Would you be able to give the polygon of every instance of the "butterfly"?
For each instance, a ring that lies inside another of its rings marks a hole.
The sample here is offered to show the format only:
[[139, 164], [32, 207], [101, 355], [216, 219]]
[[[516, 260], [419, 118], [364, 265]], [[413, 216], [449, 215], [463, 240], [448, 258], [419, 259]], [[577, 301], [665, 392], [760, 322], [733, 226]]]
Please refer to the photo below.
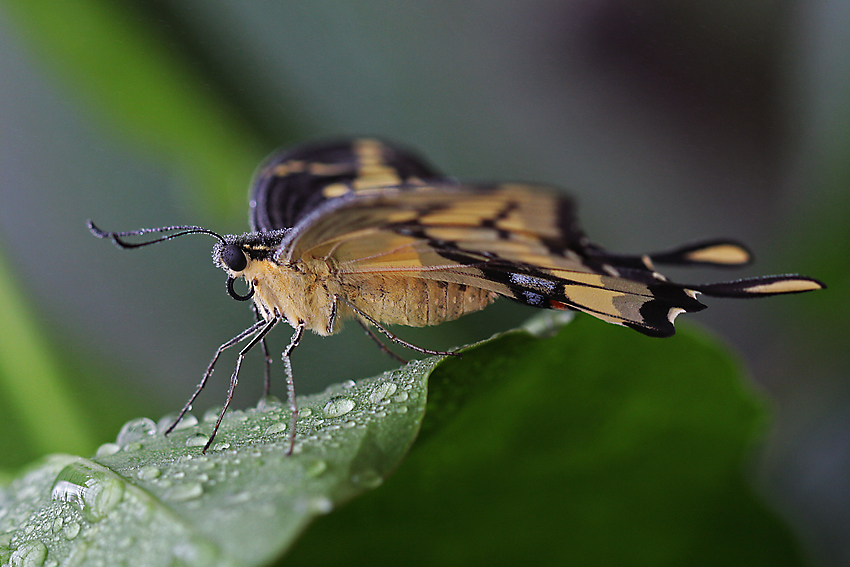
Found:
[[[656, 265], [735, 267], [751, 263], [752, 255], [741, 243], [727, 239], [710, 240], [656, 253], [637, 255], [613, 254], [588, 239], [577, 223], [574, 200], [552, 187], [521, 183], [465, 183], [444, 175], [409, 150], [377, 139], [366, 138], [306, 144], [271, 155], [255, 174], [250, 205], [251, 232], [240, 235], [221, 235], [199, 226], [172, 226], [123, 232], [104, 232], [89, 221], [90, 231], [99, 238], [109, 238], [120, 248], [138, 248], [192, 233], [214, 236], [213, 261], [227, 273], [226, 290], [234, 300], [252, 301], [256, 322], [218, 348], [194, 392], [167, 433], [178, 424], [208, 381], [222, 352], [242, 342], [223, 409], [203, 450], [209, 449], [231, 400], [243, 357], [259, 343], [266, 358], [265, 393], [269, 395], [269, 352], [264, 339], [277, 324], [285, 322], [295, 330], [282, 355], [290, 407], [289, 454], [294, 450], [297, 416], [291, 355], [306, 330], [325, 337], [337, 333], [346, 319], [356, 320], [385, 352], [392, 355], [372, 329], [379, 331], [392, 342], [423, 353], [449, 355], [454, 353], [420, 348], [394, 335], [384, 325], [432, 326], [482, 309], [501, 296], [533, 307], [576, 311], [656, 337], [673, 336], [676, 316], [705, 309], [698, 295], [745, 298], [812, 291], [826, 287], [816, 279], [792, 274], [776, 275], [688, 286], [670, 281], [656, 269]], [[233, 284], [240, 277], [248, 284], [247, 293], [239, 294]], [[132, 237], [154, 234], [156, 238], [132, 243]]]

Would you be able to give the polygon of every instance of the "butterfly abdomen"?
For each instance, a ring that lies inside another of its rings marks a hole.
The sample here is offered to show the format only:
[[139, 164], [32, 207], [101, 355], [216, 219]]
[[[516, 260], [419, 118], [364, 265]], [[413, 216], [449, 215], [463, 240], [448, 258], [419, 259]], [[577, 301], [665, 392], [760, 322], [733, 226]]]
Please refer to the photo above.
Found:
[[437, 281], [405, 275], [383, 274], [368, 274], [350, 278], [344, 287], [347, 299], [363, 311], [381, 323], [390, 324], [398, 324], [416, 327], [432, 325], [456, 319], [466, 314], [481, 310], [495, 300], [498, 295], [494, 292], [453, 282]]

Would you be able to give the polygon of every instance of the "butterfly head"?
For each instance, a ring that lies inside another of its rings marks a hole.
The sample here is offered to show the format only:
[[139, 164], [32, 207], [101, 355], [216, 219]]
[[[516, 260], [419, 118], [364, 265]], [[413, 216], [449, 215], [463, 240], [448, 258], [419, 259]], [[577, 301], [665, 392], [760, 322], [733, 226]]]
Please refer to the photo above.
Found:
[[[239, 236], [227, 235], [222, 237], [220, 241], [215, 244], [212, 254], [214, 263], [228, 274], [227, 289], [229, 295], [236, 300], [246, 301], [254, 296], [257, 275], [263, 272], [266, 264], [273, 261], [274, 254], [280, 243], [286, 231], [277, 231], [245, 233]], [[244, 277], [249, 286], [249, 291], [245, 294], [239, 294], [234, 288], [234, 281], [240, 277]]]

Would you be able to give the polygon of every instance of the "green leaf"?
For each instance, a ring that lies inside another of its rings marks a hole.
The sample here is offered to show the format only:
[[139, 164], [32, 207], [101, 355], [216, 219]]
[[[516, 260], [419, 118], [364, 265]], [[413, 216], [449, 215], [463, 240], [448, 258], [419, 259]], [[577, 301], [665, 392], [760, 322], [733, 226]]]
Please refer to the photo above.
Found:
[[[321, 517], [287, 559], [287, 563], [497, 564], [660, 565], [798, 565], [800, 555], [788, 531], [748, 488], [742, 469], [750, 446], [765, 424], [762, 406], [742, 382], [733, 361], [712, 340], [687, 330], [672, 340], [654, 340], [582, 317], [553, 337], [539, 338], [555, 329], [549, 320], [512, 332], [463, 350], [463, 358], [427, 359], [378, 377], [334, 386], [322, 394], [302, 398], [296, 454], [286, 458], [288, 409], [277, 401], [255, 409], [229, 412], [209, 453], [199, 454], [217, 414], [211, 410], [198, 424], [191, 417], [167, 438], [160, 434], [174, 416], [155, 422], [143, 418], [126, 424], [114, 444], [103, 445], [94, 459], [54, 455], [14, 480], [0, 496], [0, 562], [19, 564], [51, 560], [61, 564], [216, 565], [260, 565], [287, 551], [309, 523]], [[388, 479], [420, 431], [421, 435], [401, 467]]]
[[129, 561], [136, 565], [258, 565], [269, 561], [290, 545], [310, 521], [365, 490], [376, 487], [395, 468], [415, 438], [425, 408], [427, 375], [438, 359], [428, 359], [371, 379], [334, 386], [321, 394], [301, 398], [296, 453], [287, 458], [289, 409], [278, 402], [268, 401], [249, 411], [229, 411], [209, 452], [200, 453], [218, 413], [210, 410], [200, 424], [190, 416], [168, 438], [161, 434], [175, 416], [167, 416], [157, 424], [145, 417], [126, 423], [115, 443], [102, 446], [93, 460], [57, 454], [14, 480], [0, 498], [0, 563], [15, 555], [44, 555], [61, 563], [118, 565]]
[[802, 565], [801, 554], [790, 532], [760, 500], [746, 481], [745, 467], [753, 441], [763, 433], [766, 413], [741, 376], [736, 364], [716, 341], [685, 327], [672, 339], [653, 339], [580, 316], [553, 338], [539, 340], [521, 332], [511, 333], [442, 363], [430, 377], [428, 409], [419, 439], [403, 464], [381, 489], [365, 495], [338, 512], [320, 519], [293, 551], [285, 564], [317, 564], [494, 565]]

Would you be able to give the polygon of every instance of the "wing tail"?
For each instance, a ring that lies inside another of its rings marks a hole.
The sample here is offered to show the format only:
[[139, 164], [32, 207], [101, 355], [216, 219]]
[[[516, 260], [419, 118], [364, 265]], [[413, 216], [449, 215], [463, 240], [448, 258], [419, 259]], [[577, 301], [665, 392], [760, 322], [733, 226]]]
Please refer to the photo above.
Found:
[[706, 295], [715, 297], [746, 298], [764, 297], [774, 295], [800, 293], [826, 288], [825, 284], [814, 278], [792, 274], [784, 274], [741, 279], [732, 281], [687, 286]]
[[704, 265], [720, 267], [737, 267], [751, 264], [754, 257], [747, 247], [737, 241], [726, 239], [715, 239], [681, 246], [671, 250], [648, 254], [652, 261], [657, 264], [670, 265]]
[[589, 247], [587, 251], [588, 258], [602, 264], [606, 264], [619, 270], [623, 269], [654, 270], [654, 264], [676, 266], [740, 267], [752, 263], [753, 256], [749, 249], [737, 241], [726, 239], [714, 239], [684, 245], [669, 250], [639, 255], [631, 255], [613, 254], [600, 247], [594, 246]]

